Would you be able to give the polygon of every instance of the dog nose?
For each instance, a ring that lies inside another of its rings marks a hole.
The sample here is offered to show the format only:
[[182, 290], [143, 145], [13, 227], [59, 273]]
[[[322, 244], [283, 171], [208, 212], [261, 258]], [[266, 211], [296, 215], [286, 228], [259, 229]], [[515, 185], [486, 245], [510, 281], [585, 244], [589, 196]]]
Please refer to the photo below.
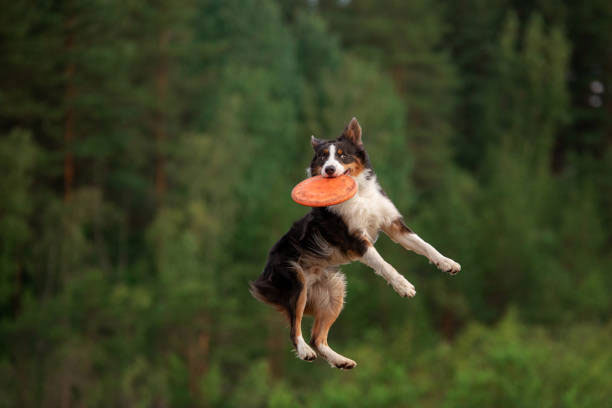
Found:
[[333, 166], [327, 166], [325, 169], [325, 171], [327, 175], [331, 175], [335, 173], [335, 167]]

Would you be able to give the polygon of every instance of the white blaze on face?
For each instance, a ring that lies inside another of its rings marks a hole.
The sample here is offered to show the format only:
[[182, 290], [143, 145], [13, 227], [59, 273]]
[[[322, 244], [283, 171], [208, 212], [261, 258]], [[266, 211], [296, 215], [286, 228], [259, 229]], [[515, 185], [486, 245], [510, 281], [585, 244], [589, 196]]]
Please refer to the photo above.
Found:
[[[345, 172], [345, 168], [340, 162], [336, 160], [336, 146], [332, 144], [329, 148], [329, 155], [327, 159], [321, 168], [320, 173], [323, 177], [336, 177], [341, 175]], [[326, 169], [328, 168], [333, 168], [334, 172], [330, 174], [327, 174]]]

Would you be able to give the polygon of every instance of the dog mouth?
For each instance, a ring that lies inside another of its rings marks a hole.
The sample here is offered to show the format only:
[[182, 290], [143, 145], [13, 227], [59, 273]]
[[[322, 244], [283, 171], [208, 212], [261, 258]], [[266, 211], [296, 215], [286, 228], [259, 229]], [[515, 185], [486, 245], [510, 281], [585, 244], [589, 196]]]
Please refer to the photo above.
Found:
[[346, 175], [350, 175], [351, 171], [351, 169], [346, 169], [342, 174], [338, 175], [332, 174], [334, 175], [326, 175], [328, 174], [322, 175], [326, 178], [334, 178]]

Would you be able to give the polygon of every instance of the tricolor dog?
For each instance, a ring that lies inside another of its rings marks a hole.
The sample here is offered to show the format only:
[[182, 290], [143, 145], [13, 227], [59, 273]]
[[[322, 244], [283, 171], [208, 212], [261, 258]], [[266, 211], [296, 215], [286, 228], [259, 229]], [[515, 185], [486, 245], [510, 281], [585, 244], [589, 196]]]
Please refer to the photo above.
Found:
[[[413, 297], [416, 293], [414, 286], [378, 253], [374, 245], [381, 230], [395, 242], [410, 250], [426, 257], [441, 270], [454, 275], [462, 269], [458, 263], [444, 256], [410, 229], [405, 223], [400, 213], [381, 188], [363, 145], [361, 127], [354, 117], [336, 140], [319, 140], [313, 136], [311, 140], [314, 156], [307, 172], [309, 176], [319, 175], [331, 177], [347, 174], [354, 178], [358, 185], [358, 192], [354, 197], [340, 204], [327, 207], [313, 208], [306, 216], [294, 223], [290, 230], [271, 248], [263, 274], [250, 284], [251, 292], [256, 299], [275, 306], [286, 315], [290, 323], [290, 337], [300, 359], [310, 361], [320, 356], [337, 368], [350, 369], [356, 366], [354, 361], [337, 353], [330, 348], [327, 341], [329, 330], [343, 308], [345, 292], [345, 276], [340, 270], [340, 266], [357, 260], [370, 267], [387, 281], [401, 297]], [[302, 336], [301, 321], [304, 314], [315, 316], [309, 345]]]

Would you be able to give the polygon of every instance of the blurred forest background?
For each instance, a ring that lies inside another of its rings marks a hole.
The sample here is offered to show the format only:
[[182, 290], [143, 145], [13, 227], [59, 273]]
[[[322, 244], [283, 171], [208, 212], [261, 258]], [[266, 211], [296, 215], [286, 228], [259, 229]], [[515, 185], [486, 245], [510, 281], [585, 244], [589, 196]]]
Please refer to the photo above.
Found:
[[[41, 1], [3, 1], [0, 27], [0, 407], [605, 407], [612, 401], [612, 278], [612, 101], [612, 2], [606, 0], [574, 2], [505, 0], [309, 1], [273, 0]], [[261, 272], [269, 248], [307, 209], [290, 201], [290, 189], [303, 178], [311, 156], [309, 137], [335, 138], [353, 115], [364, 127], [364, 141], [383, 186], [416, 232], [463, 267], [454, 279], [382, 236], [377, 246], [382, 255], [417, 286], [418, 296], [403, 300], [368, 269], [355, 264], [344, 268], [349, 280], [346, 307], [330, 334], [331, 346], [360, 363], [353, 372], [335, 370], [319, 359], [311, 364], [295, 359], [282, 315], [252, 299], [246, 285]]]

